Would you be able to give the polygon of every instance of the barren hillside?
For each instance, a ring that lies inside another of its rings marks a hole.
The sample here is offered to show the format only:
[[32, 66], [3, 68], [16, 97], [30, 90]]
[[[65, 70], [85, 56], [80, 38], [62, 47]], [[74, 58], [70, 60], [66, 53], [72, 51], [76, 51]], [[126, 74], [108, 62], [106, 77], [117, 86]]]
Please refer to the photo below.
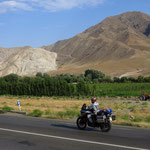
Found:
[[83, 71], [88, 68], [92, 68], [99, 69], [106, 73], [110, 75], [117, 75], [119, 76], [124, 74], [127, 75], [150, 75], [150, 32], [150, 16], [146, 14], [139, 12], [128, 12], [120, 15], [109, 17], [100, 23], [92, 27], [70, 39], [66, 40], [60, 41], [54, 44], [43, 48], [50, 51], [58, 53], [58, 61], [61, 68], [54, 73], [79, 73]]
[[38, 72], [46, 72], [54, 70], [58, 69], [57, 68], [56, 62], [57, 54], [52, 52], [49, 52], [43, 49], [39, 48], [29, 48], [25, 49], [20, 49], [18, 52], [16, 49], [16, 53], [14, 53], [12, 54], [3, 61], [1, 61], [0, 70], [0, 76], [6, 75], [11, 73], [15, 73], [19, 75], [32, 75], [37, 73]]

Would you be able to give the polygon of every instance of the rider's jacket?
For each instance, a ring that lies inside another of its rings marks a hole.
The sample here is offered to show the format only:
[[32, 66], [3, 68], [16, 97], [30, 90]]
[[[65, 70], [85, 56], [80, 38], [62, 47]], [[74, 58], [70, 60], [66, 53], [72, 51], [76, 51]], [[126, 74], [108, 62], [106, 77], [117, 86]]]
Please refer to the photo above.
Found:
[[99, 110], [99, 103], [95, 102], [91, 105], [87, 107], [91, 110], [93, 110], [93, 113], [97, 115], [97, 113]]

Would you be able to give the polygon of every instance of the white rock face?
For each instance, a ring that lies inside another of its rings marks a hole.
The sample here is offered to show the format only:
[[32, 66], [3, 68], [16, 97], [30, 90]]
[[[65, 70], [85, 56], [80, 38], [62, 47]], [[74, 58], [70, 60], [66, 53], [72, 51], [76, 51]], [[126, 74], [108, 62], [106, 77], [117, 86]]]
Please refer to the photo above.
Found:
[[3, 76], [8, 74], [13, 73], [20, 75], [32, 75], [37, 73], [38, 72], [46, 72], [54, 70], [57, 70], [56, 57], [57, 59], [57, 53], [47, 51], [41, 48], [31, 48], [24, 50], [20, 50], [20, 51], [12, 55], [2, 62], [0, 64], [0, 76]]

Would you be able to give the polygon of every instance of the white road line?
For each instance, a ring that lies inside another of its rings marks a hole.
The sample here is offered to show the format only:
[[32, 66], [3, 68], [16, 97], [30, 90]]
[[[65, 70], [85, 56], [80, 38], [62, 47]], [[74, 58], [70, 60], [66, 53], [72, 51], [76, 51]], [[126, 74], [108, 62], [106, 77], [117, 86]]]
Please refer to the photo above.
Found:
[[66, 140], [71, 141], [86, 143], [92, 144], [103, 145], [113, 147], [128, 149], [135, 150], [150, 150], [150, 149], [145, 149], [141, 148], [133, 147], [126, 146], [113, 144], [98, 142], [85, 140], [70, 138], [63, 137], [50, 135], [35, 133], [23, 131], [15, 130], [10, 129], [0, 128], [1, 131], [13, 132], [18, 133], [30, 135], [39, 136], [51, 138]]

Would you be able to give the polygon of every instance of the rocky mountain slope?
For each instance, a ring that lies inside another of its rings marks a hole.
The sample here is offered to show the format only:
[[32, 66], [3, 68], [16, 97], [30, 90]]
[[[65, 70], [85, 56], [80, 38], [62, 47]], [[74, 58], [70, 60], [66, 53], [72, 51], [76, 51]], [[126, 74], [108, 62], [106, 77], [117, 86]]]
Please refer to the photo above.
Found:
[[20, 51], [25, 50], [32, 47], [28, 46], [24, 46], [26, 47], [18, 47], [10, 48], [6, 48], [0, 47], [0, 62], [4, 61], [4, 60], [13, 54]]
[[65, 72], [72, 73], [82, 72], [88, 68], [93, 68], [98, 69], [110, 75], [114, 76], [143, 75], [150, 75], [150, 19], [150, 15], [145, 14], [140, 12], [128, 12], [120, 15], [109, 17], [100, 23], [88, 29], [82, 33], [77, 35], [71, 39], [60, 41], [54, 44], [43, 48], [50, 51], [58, 53], [58, 61], [60, 68], [56, 73], [67, 73]]
[[43, 49], [39, 48], [32, 48], [27, 47], [23, 48], [19, 48], [12, 50], [12, 52], [7, 53], [7, 57], [2, 61], [0, 63], [0, 76], [3, 76], [11, 73], [15, 73], [19, 75], [32, 75], [37, 73], [38, 72], [46, 72], [50, 71], [55, 70], [57, 69], [56, 58], [57, 58], [57, 54], [53, 52], [49, 52]]

